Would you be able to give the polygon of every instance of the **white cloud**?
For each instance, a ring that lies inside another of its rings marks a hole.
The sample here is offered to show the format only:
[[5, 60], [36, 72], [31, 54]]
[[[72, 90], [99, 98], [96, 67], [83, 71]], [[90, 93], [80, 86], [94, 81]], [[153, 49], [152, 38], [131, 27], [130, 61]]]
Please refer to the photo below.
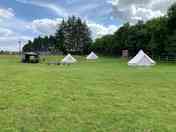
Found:
[[[1, 17], [1, 21], [0, 22], [2, 26], [0, 28], [0, 49], [7, 50], [18, 50], [18, 41], [21, 40], [24, 42], [24, 41], [31, 40], [36, 36], [41, 35], [52, 35], [56, 32], [57, 26], [61, 23], [62, 19], [62, 18], [51, 19], [45, 18], [47, 19], [38, 19], [34, 20], [31, 22], [26, 22], [22, 20], [17, 18], [14, 14], [14, 11], [11, 9], [3, 9], [3, 13], [5, 11], [8, 17]], [[103, 26], [105, 25], [98, 24], [92, 21], [87, 21], [87, 23], [92, 33], [92, 35], [94, 39], [98, 37], [100, 37], [107, 34], [111, 34], [117, 30], [117, 27], [113, 25], [107, 26]], [[28, 35], [29, 31], [32, 34]], [[19, 26], [13, 26], [15, 25], [21, 25]], [[2, 10], [1, 7], [0, 10]]]
[[[62, 19], [58, 18], [59, 19], [42, 19], [34, 20], [31, 25], [32, 25], [32, 28], [41, 35], [52, 35], [56, 32], [57, 26], [61, 23]], [[102, 35], [110, 34], [114, 33], [118, 28], [117, 26], [113, 25], [106, 26], [99, 24], [96, 23], [91, 21], [87, 21], [87, 24], [90, 29], [92, 33], [93, 38], [96, 38], [104, 36]]]
[[57, 18], [59, 19], [52, 19], [54, 20], [50, 19], [38, 19], [33, 21], [31, 25], [32, 25], [32, 27], [35, 31], [36, 32], [37, 32], [42, 35], [51, 35], [55, 34], [57, 27], [57, 26], [61, 23], [62, 19]]
[[161, 16], [165, 15], [169, 6], [175, 2], [176, 2], [176, 0], [108, 0], [107, 2], [111, 4], [113, 8], [113, 14], [116, 18], [124, 20], [125, 22], [128, 21], [132, 23], [136, 23], [139, 20], [141, 20], [145, 21], [155, 17]]
[[[33, 5], [47, 8], [53, 11], [58, 14], [58, 15], [63, 17], [66, 18], [72, 14], [80, 16], [81, 14], [82, 18], [87, 19], [87, 15], [90, 11], [92, 16], [92, 14], [91, 10], [95, 10], [96, 9], [100, 6], [101, 8], [100, 4], [96, 4], [100, 1], [98, 0], [91, 0], [90, 2], [84, 2], [80, 0], [69, 0], [65, 1], [69, 6], [73, 5], [74, 9], [71, 7], [67, 9], [68, 8], [64, 8], [64, 4], [61, 8], [58, 1], [57, 4], [54, 4], [54, 1], [45, 0], [17, 0], [15, 1], [21, 2], [25, 4], [33, 4]], [[32, 22], [32, 26], [34, 30], [42, 35], [49, 35], [55, 33], [56, 27], [58, 22], [59, 24], [60, 20], [42, 19], [38, 19], [40, 20], [35, 20]], [[115, 31], [116, 31], [118, 27], [114, 25], [105, 26], [92, 21], [88, 21], [88, 25], [90, 28], [91, 29], [93, 38], [100, 37], [107, 34], [111, 34]], [[99, 10], [99, 12], [95, 12], [96, 13], [95, 16], [98, 13], [101, 18], [103, 18], [108, 11], [108, 14], [111, 10], [112, 9], [107, 9], [105, 10]], [[86, 13], [86, 15], [82, 15]], [[95, 3], [94, 1], [95, 1], [97, 2]]]
[[[25, 41], [30, 39], [30, 40], [39, 35], [51, 35], [55, 33], [57, 26], [61, 21], [62, 19], [58, 18], [54, 19], [47, 19], [49, 18], [43, 19], [37, 19], [30, 22], [25, 21], [15, 16], [15, 12], [14, 10], [10, 8], [6, 9], [1, 9], [0, 7], [0, 26], [1, 24], [0, 31], [0, 49], [9, 50], [18, 50], [18, 41], [21, 40]], [[60, 3], [59, 1], [55, 2], [54, 2], [50, 0], [15, 0], [24, 4], [31, 4], [35, 6], [42, 7], [50, 10], [57, 14], [59, 18], [60, 17], [66, 18], [70, 15], [75, 14], [82, 16], [82, 18], [88, 19], [87, 15], [89, 12], [87, 11], [91, 11], [90, 16], [92, 15], [92, 10], [96, 13], [92, 16], [96, 16], [98, 20], [100, 17], [97, 16], [101, 16], [102, 19], [105, 15], [105, 13], [104, 15], [105, 10], [102, 10], [98, 12], [99, 8], [99, 4], [97, 4], [97, 2], [88, 5], [81, 1], [81, 6], [80, 6], [78, 1], [76, 0], [74, 1], [79, 4], [77, 6], [74, 2], [75, 6], [68, 8], [64, 6], [59, 4]], [[94, 38], [100, 37], [107, 34], [111, 34], [116, 31], [118, 27], [114, 25], [111, 25], [107, 26], [99, 24], [93, 21], [87, 21], [87, 23], [92, 33], [93, 38], [96, 39]], [[108, 10], [108, 13], [110, 8], [109, 7], [106, 11]], [[99, 15], [95, 15], [98, 13], [99, 13]], [[89, 2], [94, 1], [92, 0]], [[103, 12], [102, 14], [100, 13]]]
[[96, 39], [94, 38], [99, 38], [103, 36], [108, 34], [112, 34], [116, 31], [118, 30], [116, 29], [120, 28], [114, 25], [105, 26], [100, 24], [96, 24], [98, 23], [88, 21], [87, 23], [89, 28], [90, 28], [90, 29], [92, 33], [93, 38]]
[[11, 18], [15, 16], [13, 9], [9, 8], [8, 9], [4, 9], [0, 8], [0, 19], [5, 18]]
[[22, 49], [22, 47], [28, 40], [32, 40], [32, 37], [24, 36], [23, 36], [19, 35], [21, 36], [17, 36], [5, 37], [0, 37], [0, 50], [15, 51], [19, 51], [19, 44], [18, 44], [20, 40], [22, 42], [21, 45], [22, 43], [21, 47]]
[[[17, 18], [15, 15], [14, 10], [10, 8], [6, 9], [2, 8], [0, 8], [0, 26], [1, 24], [0, 31], [0, 50], [4, 50], [17, 51], [18, 49], [18, 42], [20, 39], [23, 43], [24, 45], [24, 42], [30, 39], [32, 39], [33, 38], [29, 36], [31, 35], [26, 35], [25, 32], [32, 32], [31, 30], [27, 29], [26, 25], [30, 24], [29, 23]], [[19, 25], [21, 26], [18, 26]]]
[[32, 40], [32, 37], [19, 34], [7, 28], [0, 28], [0, 50], [16, 51], [20, 50], [19, 49], [19, 47], [18, 42], [21, 41], [22, 43], [22, 47], [28, 40]]
[[3, 28], [0, 27], [0, 36], [3, 37], [8, 37], [13, 35], [15, 33], [13, 31], [9, 29]]

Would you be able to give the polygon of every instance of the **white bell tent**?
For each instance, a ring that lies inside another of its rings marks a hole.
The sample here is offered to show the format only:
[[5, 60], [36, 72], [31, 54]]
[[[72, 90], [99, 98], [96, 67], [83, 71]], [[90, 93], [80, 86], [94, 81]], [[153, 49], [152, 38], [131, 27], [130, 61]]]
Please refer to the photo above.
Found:
[[71, 54], [69, 54], [60, 62], [66, 64], [71, 64], [76, 62], [77, 61], [73, 56], [72, 58]]
[[155, 65], [156, 64], [154, 60], [151, 59], [148, 55], [143, 52], [143, 50], [140, 50], [136, 56], [128, 62], [128, 65], [131, 66], [148, 66]]
[[98, 56], [93, 52], [92, 52], [85, 58], [88, 60], [94, 60], [98, 59]]

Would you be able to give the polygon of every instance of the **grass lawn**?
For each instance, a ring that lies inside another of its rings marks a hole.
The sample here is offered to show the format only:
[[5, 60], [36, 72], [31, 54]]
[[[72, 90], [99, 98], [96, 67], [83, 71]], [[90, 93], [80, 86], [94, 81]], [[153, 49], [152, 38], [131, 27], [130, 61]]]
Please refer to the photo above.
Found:
[[[0, 56], [0, 132], [176, 132], [176, 64], [159, 64], [156, 66], [149, 68], [131, 68], [127, 66], [127, 61], [114, 58], [102, 58], [94, 62], [87, 61], [79, 57], [79, 63], [69, 66], [49, 66], [46, 64], [21, 64], [16, 56]], [[52, 57], [47, 60], [59, 60], [59, 57]]]

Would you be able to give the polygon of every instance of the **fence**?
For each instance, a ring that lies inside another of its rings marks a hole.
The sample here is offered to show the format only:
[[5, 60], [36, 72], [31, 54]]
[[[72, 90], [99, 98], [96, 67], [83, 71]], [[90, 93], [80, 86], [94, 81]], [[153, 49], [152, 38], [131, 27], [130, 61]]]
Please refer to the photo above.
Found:
[[160, 56], [158, 57], [153, 57], [154, 59], [159, 61], [160, 62], [165, 62], [172, 63], [176, 63], [176, 56]]

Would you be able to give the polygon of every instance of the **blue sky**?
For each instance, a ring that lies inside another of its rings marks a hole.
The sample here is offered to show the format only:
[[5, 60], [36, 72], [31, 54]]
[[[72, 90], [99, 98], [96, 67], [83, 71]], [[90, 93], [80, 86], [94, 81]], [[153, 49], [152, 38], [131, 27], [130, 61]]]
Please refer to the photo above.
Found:
[[143, 20], [145, 21], [154, 17], [161, 16], [165, 14], [167, 9], [175, 0], [122, 0], [0, 0], [0, 50], [18, 50], [18, 41], [20, 40], [24, 43], [28, 40], [40, 35], [47, 35], [54, 34], [56, 27], [62, 19], [72, 15], [80, 16], [84, 20], [86, 21], [92, 32], [92, 37], [96, 38], [106, 34], [111, 34], [117, 30], [122, 24], [128, 21], [131, 23], [134, 23], [139, 20]]

